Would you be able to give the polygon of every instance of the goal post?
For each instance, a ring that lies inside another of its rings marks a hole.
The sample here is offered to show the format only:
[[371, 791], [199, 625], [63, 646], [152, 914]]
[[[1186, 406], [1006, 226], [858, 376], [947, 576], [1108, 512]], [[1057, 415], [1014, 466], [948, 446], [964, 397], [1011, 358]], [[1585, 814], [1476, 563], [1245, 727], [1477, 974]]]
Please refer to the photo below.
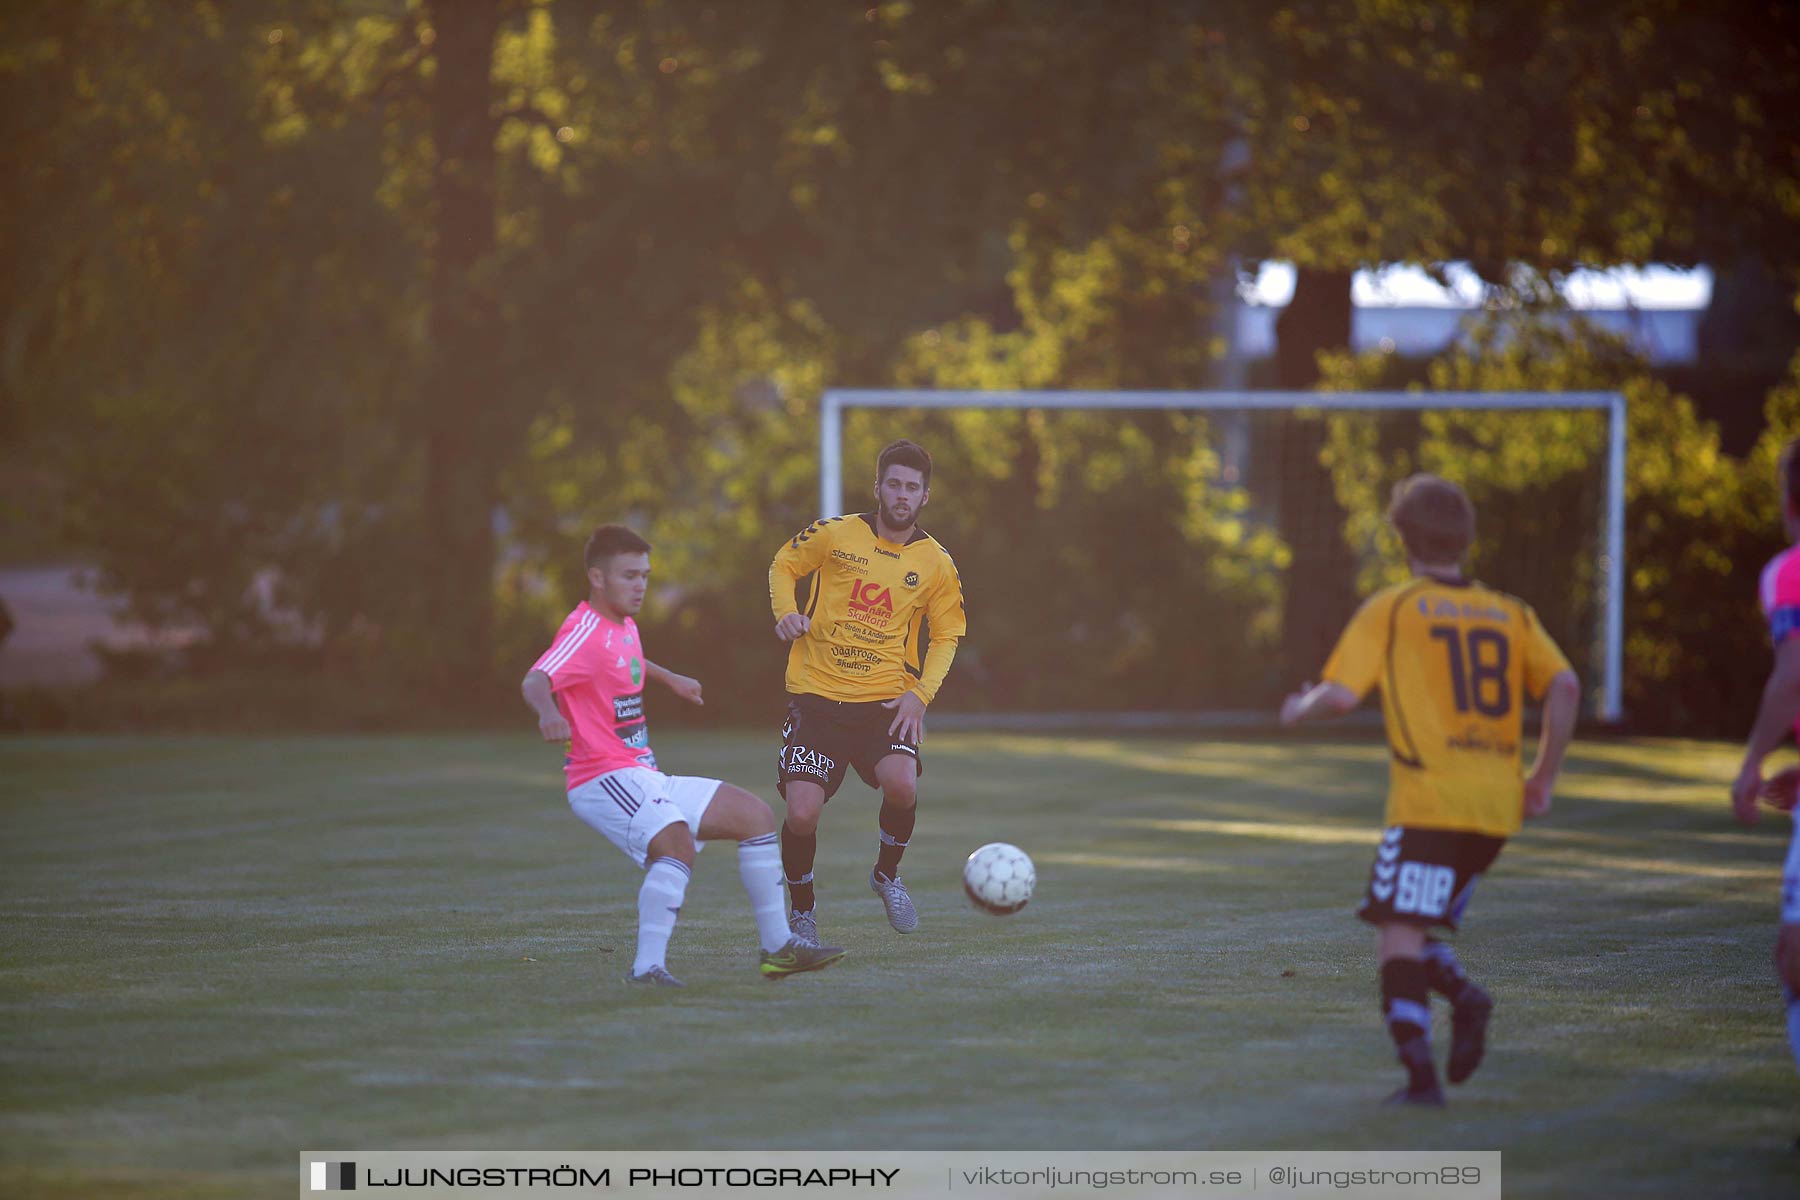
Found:
[[1326, 414], [1360, 411], [1586, 410], [1603, 412], [1607, 420], [1603, 515], [1597, 571], [1601, 683], [1596, 714], [1604, 722], [1617, 723], [1622, 717], [1623, 630], [1625, 526], [1626, 399], [1618, 392], [1423, 392], [1171, 391], [1011, 391], [832, 389], [823, 394], [820, 413], [820, 515], [831, 515], [844, 510], [843, 438], [845, 414], [852, 409], [908, 408], [915, 409], [1169, 410], [1250, 412], [1289, 411]]

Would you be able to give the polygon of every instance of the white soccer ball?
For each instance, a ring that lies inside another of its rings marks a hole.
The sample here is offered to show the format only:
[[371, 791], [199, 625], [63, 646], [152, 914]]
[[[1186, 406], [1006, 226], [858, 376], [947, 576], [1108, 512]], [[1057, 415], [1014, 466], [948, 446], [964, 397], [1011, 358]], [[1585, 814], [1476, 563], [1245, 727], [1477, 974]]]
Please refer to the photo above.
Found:
[[1035, 885], [1035, 868], [1029, 856], [1015, 845], [995, 842], [982, 846], [969, 856], [963, 870], [964, 889], [972, 903], [989, 914], [1002, 915], [1016, 912], [1023, 908], [1032, 896]]

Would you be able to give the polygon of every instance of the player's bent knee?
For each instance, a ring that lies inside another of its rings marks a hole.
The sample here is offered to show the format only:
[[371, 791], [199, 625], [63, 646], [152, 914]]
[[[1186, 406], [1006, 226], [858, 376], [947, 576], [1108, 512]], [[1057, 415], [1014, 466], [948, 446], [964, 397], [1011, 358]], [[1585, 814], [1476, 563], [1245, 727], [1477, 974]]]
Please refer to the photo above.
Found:
[[1379, 926], [1379, 947], [1378, 956], [1382, 962], [1398, 958], [1419, 958], [1423, 953], [1427, 932], [1423, 927], [1403, 922], [1390, 922]]
[[736, 785], [720, 783], [700, 822], [701, 839], [721, 838], [741, 841], [773, 832], [776, 828], [775, 817], [768, 804], [756, 795]]
[[875, 780], [882, 792], [885, 803], [905, 808], [911, 808], [916, 804], [918, 789], [917, 785], [919, 769], [916, 760], [895, 755], [884, 758], [874, 771]]
[[809, 835], [816, 832], [823, 806], [823, 799], [803, 796], [795, 797], [790, 790], [785, 819], [786, 825], [795, 832], [804, 835]]
[[756, 806], [751, 812], [747, 823], [747, 832], [743, 835], [745, 838], [760, 837], [776, 831], [778, 824], [772, 809], [758, 798], [751, 797], [757, 801]]
[[646, 848], [646, 865], [660, 858], [673, 858], [690, 867], [694, 864], [696, 850], [692, 833], [684, 822], [678, 821], [671, 824], [652, 837]]
[[750, 837], [758, 836], [775, 831], [776, 821], [772, 809], [762, 798], [740, 787], [730, 784], [721, 784], [714, 803], [722, 799], [728, 804], [736, 825], [744, 831], [743, 836]]

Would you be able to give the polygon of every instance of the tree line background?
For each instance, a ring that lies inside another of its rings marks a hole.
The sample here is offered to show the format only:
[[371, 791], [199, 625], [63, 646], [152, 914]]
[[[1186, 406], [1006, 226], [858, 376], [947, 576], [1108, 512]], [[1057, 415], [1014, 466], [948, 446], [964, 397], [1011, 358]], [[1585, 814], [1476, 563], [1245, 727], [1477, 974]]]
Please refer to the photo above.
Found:
[[[1738, 735], [1753, 710], [1768, 654], [1753, 603], [1757, 569], [1783, 543], [1772, 479], [1779, 444], [1800, 431], [1800, 14], [1778, 2], [1338, 0], [1299, 2], [456, 0], [225, 3], [39, 0], [0, 13], [0, 192], [10, 243], [0, 261], [0, 551], [8, 560], [79, 557], [149, 625], [203, 630], [181, 654], [117, 659], [113, 679], [86, 696], [36, 695], [7, 709], [16, 722], [384, 727], [513, 716], [514, 683], [582, 590], [579, 545], [595, 522], [626, 519], [655, 542], [659, 584], [642, 619], [657, 658], [706, 678], [709, 718], [774, 719], [782, 660], [764, 601], [768, 557], [816, 508], [816, 406], [826, 386], [1204, 389], [1225, 379], [1216, 322], [1240, 272], [1279, 258], [1299, 268], [1275, 357], [1247, 382], [1284, 388], [1621, 389], [1631, 399], [1626, 706], [1636, 729]], [[877, 446], [902, 433], [927, 443], [940, 465], [927, 525], [958, 558], [973, 626], [941, 707], [1013, 709], [1255, 708], [1314, 671], [1357, 596], [1396, 569], [1378, 517], [1393, 479], [1423, 467], [1463, 481], [1489, 512], [1476, 570], [1538, 603], [1574, 639], [1591, 607], [1601, 421], [1566, 414], [1293, 420], [1262, 456], [1255, 488], [1222, 469], [1218, 424], [1195, 414], [955, 413], [856, 418], [845, 451], [856, 490]], [[1718, 277], [1699, 369], [1660, 372], [1565, 309], [1557, 285], [1579, 267], [1706, 263]], [[1471, 264], [1490, 300], [1474, 336], [1426, 362], [1350, 352], [1351, 275], [1365, 266]]]

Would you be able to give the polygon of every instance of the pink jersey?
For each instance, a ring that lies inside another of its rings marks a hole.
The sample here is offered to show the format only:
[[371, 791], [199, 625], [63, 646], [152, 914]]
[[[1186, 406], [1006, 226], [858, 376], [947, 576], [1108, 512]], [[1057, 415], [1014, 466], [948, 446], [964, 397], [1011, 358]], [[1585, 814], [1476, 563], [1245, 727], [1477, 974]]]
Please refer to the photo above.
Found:
[[[1760, 602], [1769, 626], [1772, 643], [1777, 649], [1790, 637], [1800, 633], [1800, 544], [1777, 555], [1764, 569], [1760, 583]], [[1800, 723], [1796, 724], [1796, 735], [1800, 737]]]
[[657, 768], [649, 743], [642, 696], [645, 671], [636, 622], [628, 616], [622, 625], [602, 616], [583, 601], [565, 619], [552, 645], [532, 667], [549, 675], [559, 708], [571, 726], [571, 749], [565, 761], [565, 778], [570, 790], [611, 771], [631, 767]]

